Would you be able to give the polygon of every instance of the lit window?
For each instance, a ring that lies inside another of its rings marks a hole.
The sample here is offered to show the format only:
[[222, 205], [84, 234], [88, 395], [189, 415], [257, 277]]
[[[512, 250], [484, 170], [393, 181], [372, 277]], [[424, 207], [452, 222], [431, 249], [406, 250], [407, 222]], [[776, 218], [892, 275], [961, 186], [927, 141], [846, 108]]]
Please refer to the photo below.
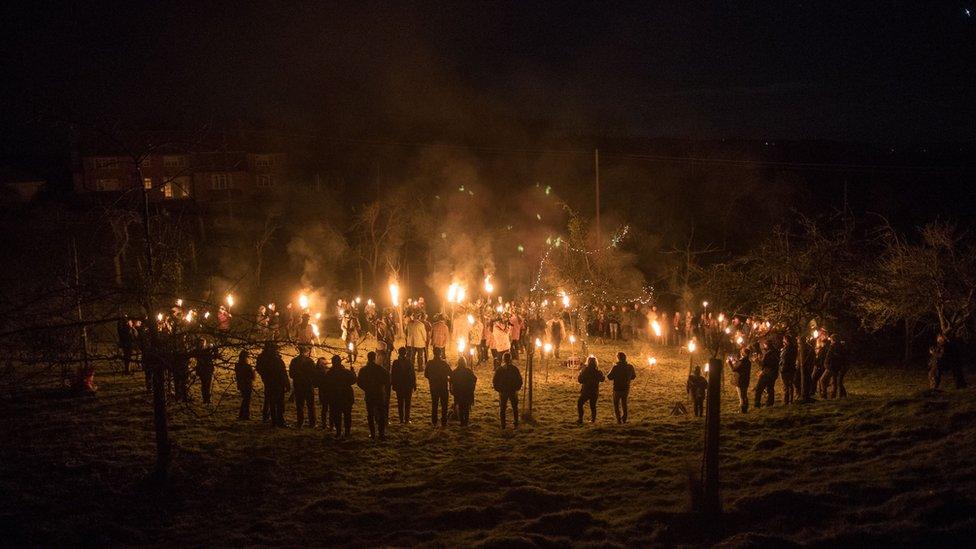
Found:
[[270, 188], [274, 186], [274, 181], [273, 176], [269, 175], [258, 175], [256, 180], [258, 188]]
[[163, 186], [163, 197], [166, 199], [182, 199], [190, 197], [190, 190], [191, 180], [189, 176], [180, 176], [168, 180]]
[[153, 189], [152, 178], [148, 177], [144, 177], [143, 180], [144, 189], [149, 190]]
[[96, 191], [114, 191], [118, 190], [118, 179], [96, 179]]
[[117, 167], [118, 162], [117, 158], [113, 157], [96, 157], [94, 160], [95, 168], [98, 169], [113, 168]]
[[211, 188], [214, 190], [225, 190], [231, 188], [231, 178], [229, 174], [223, 173], [213, 174], [211, 178]]

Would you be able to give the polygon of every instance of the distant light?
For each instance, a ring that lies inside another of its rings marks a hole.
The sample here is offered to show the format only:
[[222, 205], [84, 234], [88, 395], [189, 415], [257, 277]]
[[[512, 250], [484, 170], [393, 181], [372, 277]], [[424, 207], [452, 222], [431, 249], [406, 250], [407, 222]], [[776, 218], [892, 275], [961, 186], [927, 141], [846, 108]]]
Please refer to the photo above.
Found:
[[537, 220], [541, 221], [542, 217], [541, 218], [541, 214], [537, 213], [536, 216]]
[[649, 366], [653, 366], [657, 364], [657, 362], [656, 358], [652, 357], [648, 357], [648, 364]]
[[[545, 194], [548, 195], [551, 193], [552, 186], [547, 185], [545, 189]], [[967, 11], [968, 13], [968, 10]]]
[[524, 246], [520, 244], [517, 247], [518, 252], [523, 253], [524, 251]]

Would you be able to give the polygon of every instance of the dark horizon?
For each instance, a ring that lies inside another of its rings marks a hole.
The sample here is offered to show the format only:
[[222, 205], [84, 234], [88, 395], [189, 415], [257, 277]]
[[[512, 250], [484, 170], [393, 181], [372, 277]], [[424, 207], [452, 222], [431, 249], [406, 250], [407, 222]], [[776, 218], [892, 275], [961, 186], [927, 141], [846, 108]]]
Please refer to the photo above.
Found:
[[675, 138], [697, 140], [807, 140], [896, 145], [976, 141], [976, 112], [970, 101], [976, 57], [976, 23], [965, 1], [937, 5], [811, 5], [799, 2], [737, 6], [712, 3], [683, 4], [680, 12], [665, 4], [601, 6], [532, 3], [485, 5], [354, 6], [239, 4], [125, 6], [95, 5], [80, 9], [54, 9], [41, 5], [5, 6], [5, 125], [22, 130], [39, 110], [88, 121], [109, 120], [124, 127], [194, 127], [208, 120], [244, 120], [256, 127], [288, 128], [331, 134], [343, 139], [388, 139], [393, 141], [533, 144], [549, 139]]

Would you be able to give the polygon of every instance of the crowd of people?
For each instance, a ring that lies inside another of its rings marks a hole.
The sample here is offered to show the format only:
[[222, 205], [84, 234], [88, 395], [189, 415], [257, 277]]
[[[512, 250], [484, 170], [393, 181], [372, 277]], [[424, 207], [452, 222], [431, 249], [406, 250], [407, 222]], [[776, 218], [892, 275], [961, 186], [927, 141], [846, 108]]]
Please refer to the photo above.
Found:
[[[228, 307], [220, 305], [213, 314], [184, 306], [181, 300], [154, 319], [119, 318], [118, 337], [124, 372], [129, 373], [148, 336], [147, 324], [154, 321], [158, 360], [164, 360], [167, 384], [175, 401], [187, 401], [192, 362], [204, 404], [211, 403], [215, 366], [223, 348], [241, 348], [233, 371], [241, 399], [239, 419], [248, 420], [256, 378], [260, 377], [264, 390], [261, 418], [273, 425], [283, 427], [287, 394], [295, 404], [296, 427], [316, 426], [316, 417], [339, 437], [348, 436], [356, 386], [362, 393], [371, 437], [384, 438], [394, 395], [398, 422], [409, 423], [418, 374], [422, 374], [430, 387], [431, 424], [446, 427], [449, 415], [467, 426], [478, 379], [473, 368], [484, 363], [493, 366], [492, 387], [499, 395], [499, 419], [502, 427], [519, 424], [519, 394], [524, 380], [516, 363], [522, 355], [544, 352], [559, 360], [562, 345], [570, 341], [575, 355], [576, 333], [586, 339], [621, 345], [631, 340], [661, 347], [682, 348], [693, 355], [697, 347], [714, 356], [724, 356], [742, 414], [748, 412], [750, 401], [757, 408], [775, 405], [778, 381], [784, 403], [846, 396], [845, 380], [849, 367], [845, 343], [822, 327], [797, 336], [782, 326], [750, 317], [709, 312], [705, 303], [701, 313], [659, 312], [657, 307], [633, 303], [573, 310], [558, 303], [482, 299], [430, 315], [422, 298], [384, 309], [358, 299], [337, 301], [334, 326], [344, 346], [329, 358], [312, 359], [313, 349], [327, 347], [321, 313], [312, 314], [305, 303], [287, 305], [280, 313], [273, 302], [258, 308], [256, 315], [237, 325]], [[564, 363], [578, 368], [577, 422], [582, 424], [587, 406], [590, 421], [596, 421], [599, 386], [612, 381], [614, 416], [619, 423], [627, 423], [629, 389], [638, 372], [621, 351], [614, 366], [605, 375], [592, 355], [582, 363], [574, 356]], [[938, 388], [943, 372], [952, 372], [958, 386], [966, 386], [955, 342], [941, 334], [930, 351], [930, 380]], [[696, 417], [704, 414], [708, 367], [696, 366], [692, 357], [685, 389]], [[152, 389], [153, 358], [142, 353], [147, 391]], [[363, 366], [356, 371], [360, 348], [368, 338], [375, 340]], [[458, 358], [453, 368], [447, 362], [447, 348], [455, 346]], [[281, 349], [298, 349], [286, 368]], [[250, 346], [265, 341], [252, 365]]]

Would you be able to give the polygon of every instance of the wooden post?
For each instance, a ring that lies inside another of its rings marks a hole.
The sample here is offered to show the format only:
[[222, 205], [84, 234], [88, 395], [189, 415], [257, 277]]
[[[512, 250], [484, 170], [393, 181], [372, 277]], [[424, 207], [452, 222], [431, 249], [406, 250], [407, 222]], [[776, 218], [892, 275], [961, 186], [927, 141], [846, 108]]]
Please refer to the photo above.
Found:
[[531, 420], [533, 412], [533, 400], [534, 378], [534, 362], [533, 353], [527, 353], [527, 359], [526, 363], [527, 367], [528, 387], [528, 400], [527, 404], [528, 410], [527, 417]]
[[703, 504], [702, 509], [705, 515], [711, 517], [716, 517], [722, 513], [719, 485], [719, 467], [721, 384], [723, 365], [721, 358], [711, 358], [709, 362], [706, 419], [706, 424], [703, 487]]

